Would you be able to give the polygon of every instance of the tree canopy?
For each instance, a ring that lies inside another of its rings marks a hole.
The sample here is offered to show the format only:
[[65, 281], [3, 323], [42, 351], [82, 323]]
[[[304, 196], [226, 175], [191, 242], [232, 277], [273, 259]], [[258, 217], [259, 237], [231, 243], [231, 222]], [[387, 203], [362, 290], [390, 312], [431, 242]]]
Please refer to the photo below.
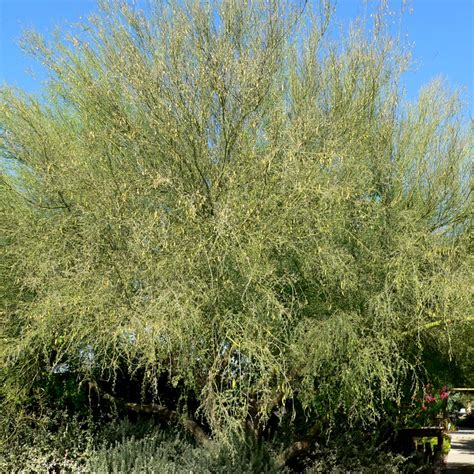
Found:
[[470, 375], [464, 360], [472, 331], [472, 161], [472, 135], [464, 117], [462, 100], [438, 79], [425, 87], [415, 103], [405, 102], [400, 79], [410, 64], [408, 52], [389, 30], [384, 7], [375, 12], [371, 25], [356, 21], [347, 34], [335, 32], [330, 3], [231, 0], [170, 2], [157, 0], [145, 11], [130, 2], [102, 1], [98, 14], [48, 43], [34, 32], [25, 36], [24, 45], [50, 72], [41, 97], [7, 87], [0, 88], [0, 152], [3, 162], [0, 186], [1, 401], [10, 426], [47, 395], [42, 389], [51, 381], [69, 374], [79, 390], [87, 388], [99, 399], [152, 408], [191, 430], [201, 442], [208, 438], [228, 442], [234, 436], [277, 436], [283, 463], [314, 440], [329, 438], [336, 423], [367, 428], [379, 422], [424, 376], [428, 354], [435, 352], [458, 368], [460, 380]]

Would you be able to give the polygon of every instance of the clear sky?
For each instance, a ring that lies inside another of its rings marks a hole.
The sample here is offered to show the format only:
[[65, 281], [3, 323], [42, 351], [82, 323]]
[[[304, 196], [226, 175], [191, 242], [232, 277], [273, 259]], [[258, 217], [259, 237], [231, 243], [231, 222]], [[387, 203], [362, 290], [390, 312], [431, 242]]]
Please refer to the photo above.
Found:
[[[444, 76], [452, 86], [464, 87], [472, 117], [474, 109], [474, 0], [410, 0], [413, 12], [405, 15], [402, 26], [402, 32], [408, 34], [409, 41], [413, 44], [413, 58], [416, 62], [416, 71], [407, 74], [404, 83], [409, 98], [414, 98], [422, 85], [438, 75]], [[53, 30], [55, 25], [78, 21], [93, 11], [95, 6], [95, 0], [0, 0], [0, 84], [5, 83], [14, 84], [30, 91], [39, 91], [41, 86], [38, 79], [44, 77], [36, 63], [24, 55], [16, 44], [24, 28], [33, 28], [47, 36]], [[362, 0], [338, 0], [336, 16], [344, 22], [361, 11]], [[36, 81], [26, 72], [31, 69], [37, 76]], [[391, 5], [398, 7], [401, 0], [392, 0]]]

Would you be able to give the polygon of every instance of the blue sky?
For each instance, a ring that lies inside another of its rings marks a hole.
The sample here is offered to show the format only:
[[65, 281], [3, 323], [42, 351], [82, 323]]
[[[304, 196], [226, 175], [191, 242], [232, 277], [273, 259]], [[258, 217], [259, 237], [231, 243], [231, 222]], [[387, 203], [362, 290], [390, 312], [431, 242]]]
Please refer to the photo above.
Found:
[[[453, 87], [464, 87], [471, 115], [473, 115], [474, 73], [474, 0], [411, 0], [412, 13], [405, 15], [402, 26], [402, 32], [407, 34], [409, 40], [413, 45], [413, 58], [416, 62], [416, 70], [407, 74], [404, 81], [408, 98], [415, 98], [419, 88], [433, 78], [440, 75], [444, 76]], [[51, 33], [55, 25], [79, 21], [95, 9], [95, 0], [0, 0], [0, 84], [6, 83], [16, 85], [33, 92], [39, 91], [41, 87], [39, 79], [43, 77], [41, 70], [36, 63], [23, 54], [16, 44], [24, 28], [33, 28], [47, 36]], [[362, 0], [338, 0], [337, 17], [344, 22], [361, 12]], [[400, 5], [400, 0], [392, 0], [391, 4], [395, 7]], [[38, 79], [32, 78], [28, 70], [34, 71]]]

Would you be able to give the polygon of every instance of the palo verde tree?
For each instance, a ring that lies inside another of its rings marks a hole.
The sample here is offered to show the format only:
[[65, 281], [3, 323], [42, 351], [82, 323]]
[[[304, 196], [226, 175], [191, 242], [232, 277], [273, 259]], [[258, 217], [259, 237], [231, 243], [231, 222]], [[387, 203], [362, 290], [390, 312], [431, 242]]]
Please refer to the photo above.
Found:
[[[423, 374], [425, 351], [434, 350], [456, 359], [456, 336], [472, 332], [470, 309], [472, 262], [469, 234], [472, 230], [470, 136], [459, 98], [436, 80], [423, 89], [417, 102], [405, 105], [399, 79], [410, 63], [407, 52], [389, 33], [383, 8], [376, 11], [371, 25], [355, 21], [348, 34], [334, 34], [331, 5], [270, 0], [156, 1], [144, 11], [127, 1], [101, 1], [99, 13], [49, 43], [35, 33], [26, 34], [24, 46], [50, 73], [40, 98], [6, 86], [0, 90], [1, 221], [1, 400], [4, 413], [24, 413], [43, 400], [46, 381], [71, 373], [77, 387], [87, 387], [98, 399], [137, 410], [148, 410], [185, 427], [203, 443], [248, 436], [277, 438], [282, 464], [316, 440], [330, 439], [333, 425], [371, 427], [385, 416], [386, 406], [399, 403], [402, 392]], [[120, 390], [125, 380], [136, 388]]]

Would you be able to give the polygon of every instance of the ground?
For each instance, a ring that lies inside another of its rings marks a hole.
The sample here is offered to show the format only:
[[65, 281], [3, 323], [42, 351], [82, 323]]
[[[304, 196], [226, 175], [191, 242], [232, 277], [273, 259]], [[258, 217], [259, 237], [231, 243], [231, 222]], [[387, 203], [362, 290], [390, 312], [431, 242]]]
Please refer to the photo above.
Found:
[[446, 460], [447, 464], [447, 472], [453, 474], [458, 472], [474, 474], [474, 429], [461, 429], [456, 432], [450, 433], [451, 441], [451, 450], [450, 450]]

